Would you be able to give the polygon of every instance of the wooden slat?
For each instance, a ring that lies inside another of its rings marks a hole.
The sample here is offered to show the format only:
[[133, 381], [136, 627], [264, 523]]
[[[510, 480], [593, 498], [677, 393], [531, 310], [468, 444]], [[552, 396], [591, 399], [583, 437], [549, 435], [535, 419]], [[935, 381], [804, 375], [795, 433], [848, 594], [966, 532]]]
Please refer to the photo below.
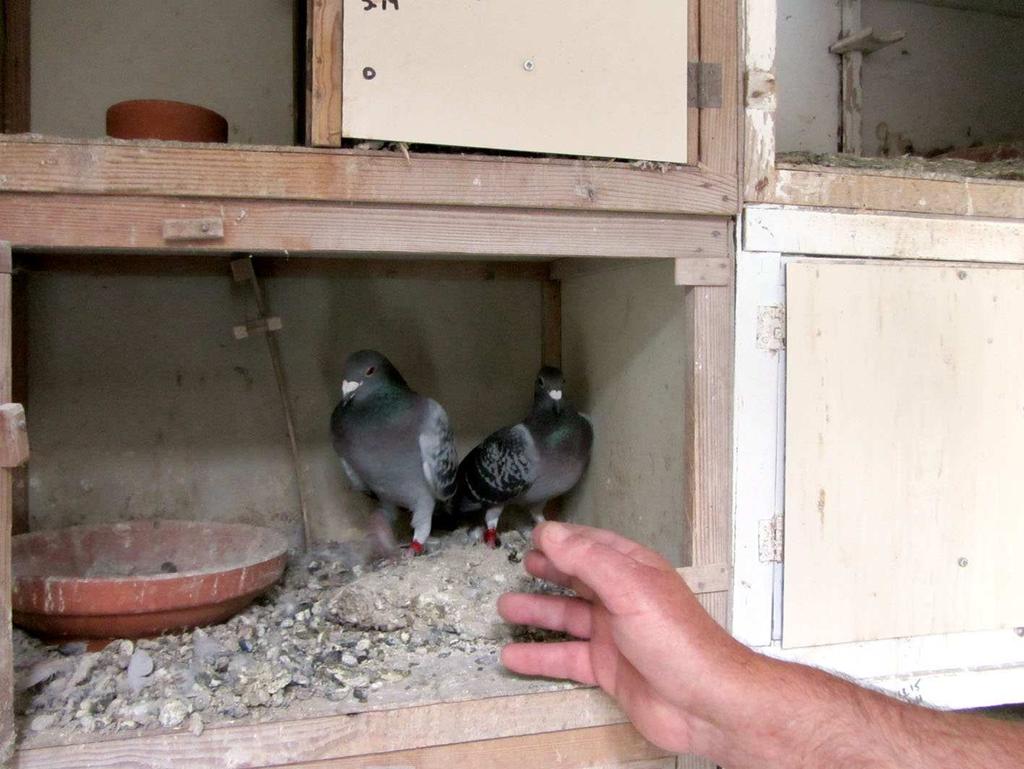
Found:
[[743, 164], [744, 196], [745, 200], [756, 200], [774, 187], [775, 157], [775, 113], [777, 102], [775, 93], [776, 3], [772, 0], [748, 0], [745, 5], [745, 115]]
[[549, 769], [556, 764], [559, 769], [596, 769], [600, 767], [634, 769], [656, 766], [669, 754], [644, 740], [631, 725], [622, 724], [560, 732], [462, 743], [311, 763], [291, 764], [287, 769], [366, 769], [370, 767], [403, 767], [421, 769], [469, 769], [479, 767], [491, 769]]
[[436, 746], [627, 723], [625, 717], [605, 694], [595, 689], [576, 689], [533, 695], [522, 695], [299, 720], [209, 728], [198, 738], [183, 730], [82, 744], [18, 750], [11, 769], [80, 769], [84, 766], [123, 769], [171, 769], [186, 766], [230, 766], [234, 769], [247, 769], [341, 759], [389, 751], [420, 750]]
[[[5, 765], [13, 750], [14, 738], [13, 694], [13, 654], [11, 629], [11, 540], [12, 518], [12, 470], [0, 467], [0, 765]], [[0, 274], [0, 403], [7, 403], [11, 397], [11, 274]]]
[[556, 280], [548, 280], [542, 283], [542, 360], [544, 365], [560, 367], [562, 355], [561, 312], [561, 284]]
[[[687, 452], [691, 464], [688, 479], [689, 512], [691, 517], [692, 565], [729, 564], [731, 556], [731, 430], [732, 400], [733, 286], [692, 288], [688, 297], [692, 321], [693, 370], [689, 388], [686, 420]], [[715, 618], [725, 625], [727, 606], [724, 611], [715, 598], [714, 604], [719, 615]]]
[[875, 169], [861, 171], [820, 166], [782, 167], [778, 169], [775, 184], [756, 199], [774, 203], [865, 210], [1024, 219], [1024, 184], [980, 179], [958, 178], [918, 178]]
[[1024, 263], [1024, 222], [1009, 220], [988, 220], [905, 215], [901, 216], [820, 209], [751, 206], [744, 209], [744, 250], [792, 254], [857, 257], [894, 258], [921, 260]]
[[30, 131], [30, 0], [1, 0], [0, 7], [3, 17], [0, 26], [0, 131], [8, 134]]
[[293, 148], [225, 147], [221, 145], [178, 145], [171, 143], [121, 143], [99, 140], [30, 140], [0, 136], [0, 190], [8, 191], [151, 195], [513, 207], [704, 214], [729, 214], [735, 212], [737, 195], [733, 175], [677, 165], [663, 172], [639, 170], [627, 163], [602, 163], [582, 160], [468, 157], [415, 154], [408, 161], [401, 153]]
[[721, 286], [730, 285], [733, 280], [734, 264], [730, 258], [718, 258], [716, 259], [677, 259], [675, 265], [675, 284], [681, 286]]
[[702, 63], [722, 64], [722, 103], [720, 108], [700, 110], [700, 143], [701, 161], [711, 172], [735, 175], [738, 169], [739, 100], [739, 53], [738, 2], [717, 0], [702, 0], [700, 11], [700, 54]]
[[342, 120], [342, 0], [309, 0], [308, 8], [309, 42], [311, 48], [310, 85], [310, 143], [314, 146], [340, 146], [342, 138], [341, 124]]
[[[842, 152], [858, 155], [863, 153], [863, 97], [862, 74], [864, 53], [860, 51], [851, 51], [841, 56], [841, 85], [842, 101], [841, 106]], [[840, 37], [845, 38], [861, 31], [862, 0], [841, 0], [841, 24]]]
[[[688, 24], [687, 28], [688, 42], [688, 62], [696, 62], [700, 60], [700, 14], [701, 0], [688, 0]], [[698, 108], [690, 107], [687, 111], [687, 159], [692, 164], [698, 162], [700, 157], [700, 112]]]
[[[421, 259], [391, 259], [257, 256], [254, 260], [260, 275], [266, 278], [325, 275], [349, 279], [373, 278], [467, 280], [477, 281], [508, 280], [545, 281], [550, 273], [547, 263], [530, 261], [517, 262]], [[40, 252], [20, 255], [18, 261], [19, 270], [28, 271], [64, 272], [97, 275], [115, 274], [148, 275], [224, 275], [229, 269], [230, 255], [212, 254], [77, 254]], [[24, 403], [24, 399], [15, 393], [15, 401]]]
[[20, 404], [14, 403], [4, 403], [0, 408], [0, 468], [14, 468], [23, 465], [29, 459], [29, 445], [24, 407]]
[[710, 563], [705, 565], [678, 568], [677, 572], [682, 576], [687, 585], [695, 594], [700, 595], [727, 592], [730, 587], [733, 572], [727, 563]]
[[8, 194], [0, 196], [0, 237], [20, 247], [41, 247], [148, 250], [163, 248], [162, 225], [172, 214], [182, 218], [221, 216], [225, 223], [224, 239], [207, 244], [189, 244], [190, 251], [239, 252], [438, 254], [519, 257], [589, 256], [631, 258], [719, 257], [726, 255], [728, 239], [724, 220], [561, 212], [532, 212], [478, 209], [381, 207], [236, 200], [209, 202], [154, 198]]
[[[12, 276], [12, 340], [11, 344], [12, 386], [12, 400], [28, 409], [28, 357], [29, 353], [28, 304], [28, 275], [20, 273]], [[29, 482], [28, 464], [14, 468], [12, 475], [12, 534], [20, 534], [29, 530]]]

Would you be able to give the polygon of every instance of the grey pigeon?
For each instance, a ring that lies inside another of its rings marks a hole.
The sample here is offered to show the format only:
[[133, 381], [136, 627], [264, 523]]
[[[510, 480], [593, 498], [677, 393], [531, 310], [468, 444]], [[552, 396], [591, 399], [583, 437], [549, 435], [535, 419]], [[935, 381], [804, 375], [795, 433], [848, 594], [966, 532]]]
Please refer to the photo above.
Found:
[[537, 523], [544, 520], [543, 510], [546, 502], [569, 491], [580, 479], [589, 461], [593, 437], [591, 422], [574, 409], [564, 397], [564, 378], [560, 369], [544, 366], [536, 379], [533, 408], [523, 422], [494, 432], [468, 454], [458, 469], [455, 508], [462, 513], [483, 510], [486, 524], [485, 541], [491, 547], [497, 547], [497, 524], [504, 507], [509, 504], [527, 506]]
[[399, 507], [411, 511], [414, 534], [410, 549], [413, 554], [420, 554], [431, 530], [433, 512], [437, 501], [446, 502], [454, 496], [458, 458], [447, 414], [437, 402], [414, 392], [388, 359], [377, 351], [363, 350], [350, 355], [344, 366], [341, 401], [330, 416], [333, 445], [353, 489], [364, 493], [379, 501], [374, 516], [374, 529], [382, 546], [391, 552], [395, 548], [392, 527]]

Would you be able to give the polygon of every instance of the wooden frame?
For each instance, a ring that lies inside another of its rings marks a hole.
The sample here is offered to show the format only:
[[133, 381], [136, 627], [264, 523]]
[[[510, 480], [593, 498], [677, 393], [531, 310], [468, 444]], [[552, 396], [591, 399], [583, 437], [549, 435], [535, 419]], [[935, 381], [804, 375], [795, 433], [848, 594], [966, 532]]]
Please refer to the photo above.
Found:
[[[777, 561], [765, 546], [766, 524], [784, 514], [785, 345], [765, 345], [764, 323], [767, 309], [785, 310], [785, 263], [790, 259], [906, 259], [913, 254], [920, 260], [1021, 269], [1016, 247], [1024, 233], [1024, 225], [1018, 222], [970, 220], [770, 206], [748, 206], [741, 226], [743, 247], [737, 254], [734, 469], [736, 474], [733, 514], [734, 549], [731, 628], [736, 637], [759, 651], [773, 656], [836, 671], [903, 698], [937, 707], [968, 708], [1019, 701], [1024, 685], [1024, 653], [1020, 644], [1024, 629], [947, 634], [791, 649], [781, 647], [781, 578], [785, 560]], [[844, 234], [857, 234], [855, 250]], [[986, 249], [995, 243], [1000, 250], [994, 254]]]
[[893, 171], [776, 164], [775, 113], [777, 106], [775, 72], [777, 0], [745, 0], [744, 144], [744, 198], [746, 202], [893, 212], [1024, 219], [1024, 183], [935, 175], [917, 176]]
[[30, 44], [30, 0], [0, 0], [0, 133], [15, 133], [30, 131], [30, 71], [29, 66]]

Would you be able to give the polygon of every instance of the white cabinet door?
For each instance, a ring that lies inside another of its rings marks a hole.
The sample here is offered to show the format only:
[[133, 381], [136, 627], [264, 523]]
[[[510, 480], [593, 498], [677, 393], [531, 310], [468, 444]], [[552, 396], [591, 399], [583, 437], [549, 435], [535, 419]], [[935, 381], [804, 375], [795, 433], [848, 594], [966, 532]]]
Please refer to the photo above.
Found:
[[843, 263], [820, 260], [789, 263], [786, 273], [785, 547], [784, 552], [782, 645], [789, 648], [1024, 626], [1024, 593], [1016, 579], [1024, 550], [1024, 270], [901, 263]]
[[347, 137], [575, 155], [686, 162], [687, 112], [687, 3], [680, 0], [648, 0], [631, 3], [596, 0], [345, 0], [343, 11], [342, 133]]

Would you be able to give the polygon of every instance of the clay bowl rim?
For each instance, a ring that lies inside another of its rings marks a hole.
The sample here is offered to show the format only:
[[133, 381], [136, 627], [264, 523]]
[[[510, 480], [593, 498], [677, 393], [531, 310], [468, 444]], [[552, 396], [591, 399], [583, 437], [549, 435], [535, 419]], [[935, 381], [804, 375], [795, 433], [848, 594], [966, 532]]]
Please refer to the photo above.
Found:
[[139, 110], [143, 110], [154, 105], [179, 109], [184, 108], [184, 111], [202, 112], [221, 121], [227, 122], [226, 117], [213, 109], [199, 104], [171, 99], [140, 98], [138, 99], [128, 99], [113, 103], [107, 107], [107, 112], [117, 112]]
[[[156, 612], [171, 608], [207, 606], [217, 604], [228, 598], [261, 592], [276, 582], [284, 571], [287, 560], [288, 545], [285, 536], [274, 529], [249, 524], [194, 521], [174, 519], [141, 519], [107, 524], [71, 526], [16, 535], [12, 542], [12, 556], [16, 555], [16, 546], [31, 539], [43, 539], [71, 531], [99, 531], [141, 529], [148, 533], [166, 525], [190, 528], [242, 529], [251, 534], [256, 530], [264, 539], [259, 549], [253, 554], [219, 567], [175, 572], [119, 576], [113, 575], [87, 577], [64, 574], [12, 574], [12, 607], [15, 612], [53, 616], [112, 616]], [[107, 610], [91, 603], [90, 595], [95, 595], [104, 588], [121, 589], [130, 584], [139, 585], [174, 582], [198, 584], [212, 581], [216, 585], [223, 579], [225, 583], [220, 590], [213, 589], [207, 600], [175, 600], [168, 596], [146, 607], [113, 607], [120, 602], [105, 594], [98, 603], [111, 606]], [[70, 605], [46, 611], [33, 597], [36, 592], [48, 588], [66, 591]], [[237, 578], [236, 590], [230, 590], [232, 576]], [[77, 605], [83, 600], [91, 608]]]

